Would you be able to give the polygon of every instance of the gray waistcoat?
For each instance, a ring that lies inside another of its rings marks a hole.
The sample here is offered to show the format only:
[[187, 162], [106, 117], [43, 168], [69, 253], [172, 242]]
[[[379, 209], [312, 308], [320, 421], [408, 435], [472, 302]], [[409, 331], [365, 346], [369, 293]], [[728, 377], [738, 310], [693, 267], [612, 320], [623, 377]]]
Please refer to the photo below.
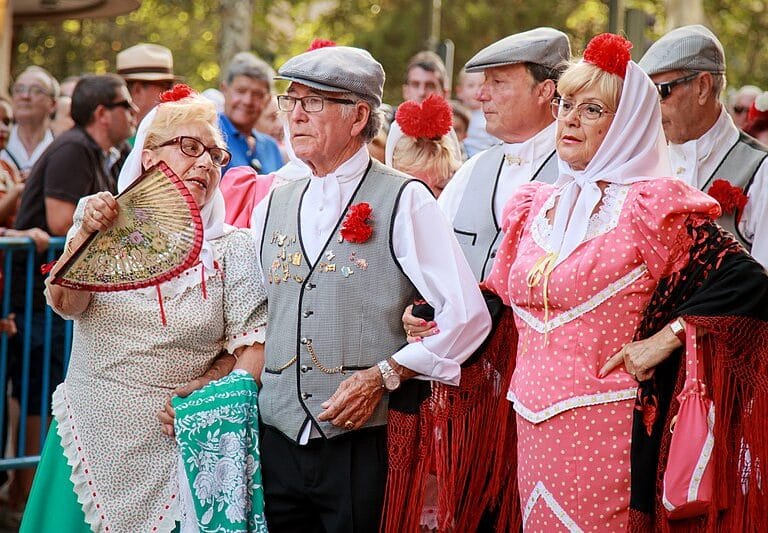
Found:
[[[706, 193], [709, 189], [713, 181], [717, 179], [725, 179], [733, 185], [740, 187], [747, 194], [758, 169], [768, 155], [768, 148], [764, 146], [755, 139], [740, 131], [739, 139], [731, 148], [702, 189]], [[735, 235], [744, 246], [750, 251], [752, 243], [739, 232], [735, 214], [729, 213], [716, 220], [723, 228]]]
[[[504, 160], [503, 145], [499, 143], [479, 155], [453, 222], [455, 234], [466, 258], [477, 280], [482, 281], [489, 275], [494, 259], [503, 237], [500, 225], [495, 216], [494, 203], [499, 178]], [[554, 184], [558, 176], [557, 156], [552, 152], [530, 179]]]
[[[290, 438], [298, 441], [303, 427], [310, 421], [328, 438], [343, 434], [345, 430], [316, 419], [323, 410], [320, 405], [334, 393], [341, 382], [357, 370], [369, 368], [396, 352], [405, 342], [401, 321], [402, 310], [412, 301], [416, 291], [395, 260], [392, 245], [392, 227], [402, 189], [409, 181], [407, 177], [374, 161], [352, 197], [350, 205], [366, 202], [372, 207], [373, 235], [364, 243], [340, 242], [340, 227], [347, 214], [348, 205], [315, 265], [308, 261], [301, 242], [299, 216], [302, 198], [308, 184], [307, 179], [287, 184], [273, 191], [266, 218], [261, 250], [262, 268], [267, 278], [268, 306], [268, 324], [265, 348], [266, 361], [259, 398], [260, 413], [264, 423], [274, 427]], [[386, 424], [388, 400], [386, 394], [365, 427]]]

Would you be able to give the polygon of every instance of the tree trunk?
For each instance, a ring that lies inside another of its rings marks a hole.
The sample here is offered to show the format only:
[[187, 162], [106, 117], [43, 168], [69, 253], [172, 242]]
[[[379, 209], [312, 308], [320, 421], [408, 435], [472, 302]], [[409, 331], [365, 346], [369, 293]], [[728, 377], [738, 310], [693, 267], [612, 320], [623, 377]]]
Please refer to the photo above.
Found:
[[666, 0], [666, 27], [667, 31], [683, 26], [691, 24], [706, 24], [706, 17], [702, 0]]
[[221, 25], [219, 55], [219, 63], [223, 72], [235, 54], [245, 51], [252, 51], [251, 39], [255, 0], [220, 0], [221, 10]]

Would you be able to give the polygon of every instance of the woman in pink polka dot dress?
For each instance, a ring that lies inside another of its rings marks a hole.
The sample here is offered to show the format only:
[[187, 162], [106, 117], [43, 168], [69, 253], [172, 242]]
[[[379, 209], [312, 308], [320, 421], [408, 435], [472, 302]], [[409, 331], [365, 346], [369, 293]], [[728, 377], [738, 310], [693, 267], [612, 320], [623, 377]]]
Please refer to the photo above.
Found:
[[[657, 92], [651, 80], [629, 59], [630, 43], [617, 36], [604, 34], [592, 40], [581, 61], [570, 66], [560, 79], [552, 108], [557, 121], [557, 147], [561, 175], [555, 185], [533, 182], [519, 189], [507, 204], [504, 219], [505, 239], [486, 285], [512, 307], [519, 336], [515, 369], [506, 398], [515, 404], [517, 434], [517, 478], [524, 531], [623, 531], [640, 527], [629, 510], [637, 488], [633, 442], [633, 422], [639, 382], [649, 382], [656, 368], [683, 344], [675, 330], [688, 327], [677, 314], [642, 337], [636, 337], [660, 281], [686, 267], [692, 242], [688, 229], [715, 220], [721, 209], [714, 199], [670, 177]], [[652, 493], [656, 462], [646, 465]]]

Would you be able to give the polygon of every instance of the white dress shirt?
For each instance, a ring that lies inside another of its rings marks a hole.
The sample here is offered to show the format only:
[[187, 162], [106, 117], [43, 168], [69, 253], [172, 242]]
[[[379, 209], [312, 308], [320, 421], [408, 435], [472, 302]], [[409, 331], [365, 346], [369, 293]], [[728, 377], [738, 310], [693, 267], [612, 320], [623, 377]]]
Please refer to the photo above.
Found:
[[[42, 140], [35, 148], [31, 154], [29, 154], [18, 136], [18, 125], [14, 125], [11, 130], [6, 148], [0, 154], [0, 159], [15, 163], [21, 172], [28, 172], [37, 160], [53, 140], [53, 133], [48, 129], [45, 133]], [[8, 155], [11, 154], [12, 158]]]
[[[502, 220], [503, 209], [507, 201], [517, 187], [530, 181], [536, 172], [544, 163], [555, 149], [555, 141], [556, 123], [554, 122], [523, 143], [504, 143], [504, 152], [507, 162], [503, 165], [499, 179], [494, 200], [494, 212], [498, 221]], [[441, 194], [438, 201], [440, 207], [452, 223], [455, 218], [478, 159], [482, 154], [478, 154], [470, 159], [459, 168]]]
[[[392, 356], [396, 362], [418, 373], [417, 379], [433, 380], [455, 385], [459, 383], [461, 371], [460, 364], [467, 359], [482, 342], [490, 331], [490, 317], [476, 281], [453, 234], [453, 230], [428, 190], [417, 181], [405, 186], [398, 204], [393, 227], [393, 248], [397, 261], [422, 297], [435, 308], [435, 320], [440, 332], [419, 342], [406, 345]], [[364, 175], [370, 159], [367, 148], [363, 146], [358, 152], [327, 176], [312, 176], [301, 204], [301, 235], [309, 261], [316, 261], [342, 213]], [[262, 201], [255, 207], [251, 220], [251, 229], [259, 247], [266, 219], [267, 201]]]

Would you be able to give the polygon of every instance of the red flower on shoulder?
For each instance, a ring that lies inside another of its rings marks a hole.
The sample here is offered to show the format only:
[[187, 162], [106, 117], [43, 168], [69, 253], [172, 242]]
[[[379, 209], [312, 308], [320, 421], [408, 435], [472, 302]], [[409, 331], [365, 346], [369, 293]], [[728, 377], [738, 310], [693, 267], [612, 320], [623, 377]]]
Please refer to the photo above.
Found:
[[748, 198], [740, 187], [733, 185], [724, 179], [716, 179], [713, 183], [708, 192], [711, 197], [718, 201], [722, 209], [723, 214], [735, 213], [738, 219], [748, 200]]
[[367, 203], [361, 203], [350, 206], [346, 217], [342, 224], [340, 231], [341, 237], [348, 242], [357, 243], [364, 243], [370, 238], [373, 232], [372, 223], [372, 207]]

